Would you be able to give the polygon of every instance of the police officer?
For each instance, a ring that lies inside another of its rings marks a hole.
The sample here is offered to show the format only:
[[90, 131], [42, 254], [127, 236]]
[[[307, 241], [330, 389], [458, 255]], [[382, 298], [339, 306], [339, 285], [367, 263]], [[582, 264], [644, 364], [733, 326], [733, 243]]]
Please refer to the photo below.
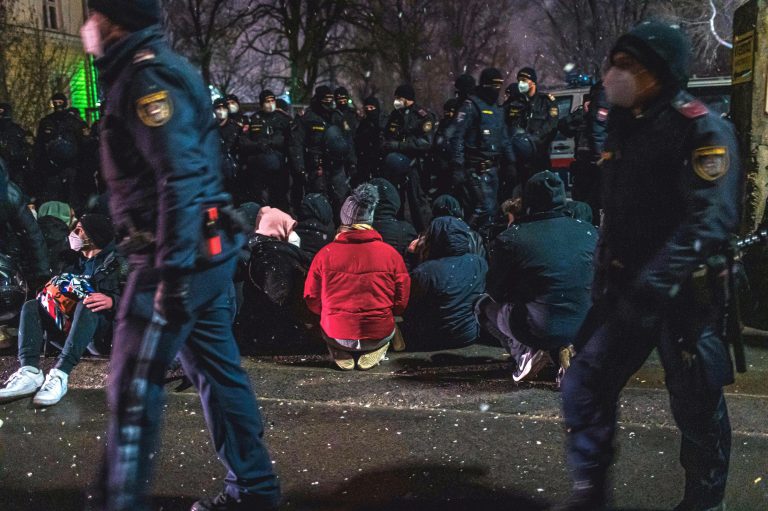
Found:
[[455, 96], [460, 106], [474, 93], [476, 85], [475, 79], [472, 75], [466, 74], [462, 74], [455, 80], [454, 85]]
[[381, 161], [381, 147], [386, 119], [381, 113], [381, 106], [378, 98], [371, 96], [363, 100], [363, 116], [358, 125], [355, 140], [355, 147], [357, 151], [358, 171], [353, 184], [359, 184], [367, 181], [374, 177], [379, 177]]
[[259, 95], [260, 109], [251, 116], [248, 123], [248, 134], [243, 141], [243, 151], [246, 158], [247, 173], [242, 188], [251, 190], [249, 200], [265, 205], [276, 207], [284, 211], [288, 211], [288, 195], [290, 183], [290, 177], [287, 165], [289, 143], [292, 120], [286, 112], [277, 109], [275, 93], [265, 88]]
[[222, 162], [221, 169], [225, 191], [231, 194], [237, 191], [235, 182], [238, 174], [239, 164], [240, 140], [243, 128], [231, 119], [227, 102], [224, 98], [217, 98], [213, 104], [214, 116], [218, 124], [221, 141], [221, 146]]
[[192, 505], [192, 511], [276, 509], [279, 496], [278, 484], [263, 440], [263, 424], [247, 374], [240, 366], [238, 350], [232, 332], [235, 302], [232, 280], [237, 254], [245, 238], [232, 226], [236, 221], [229, 207], [230, 197], [222, 190], [220, 139], [210, 108], [209, 93], [197, 70], [170, 49], [160, 25], [161, 11], [159, 0], [89, 0], [90, 15], [81, 31], [86, 51], [99, 57], [96, 62], [107, 102], [102, 140], [103, 171], [110, 191], [111, 209], [122, 251], [128, 255], [131, 270], [118, 314], [108, 393], [110, 415], [105, 462], [102, 471], [102, 495], [97, 495], [98, 509], [143, 511], [150, 510], [148, 493], [163, 407], [164, 371], [178, 354], [186, 375], [197, 386], [214, 447], [228, 471], [223, 492], [212, 498], [205, 498]]
[[14, 182], [24, 190], [27, 190], [27, 185], [31, 148], [27, 140], [25, 130], [13, 120], [11, 103], [0, 103], [0, 158], [4, 159], [7, 164], [10, 180]]
[[601, 81], [591, 87], [589, 95], [585, 97], [584, 104], [558, 122], [558, 128], [566, 137], [574, 137], [575, 153], [575, 160], [569, 168], [573, 179], [572, 199], [589, 204], [592, 210], [594, 225], [599, 225], [600, 197], [601, 188], [600, 173], [598, 163], [602, 157], [610, 106], [606, 99]]
[[246, 126], [248, 120], [246, 116], [242, 113], [241, 108], [240, 102], [238, 96], [234, 94], [229, 94], [225, 96], [226, 105], [229, 111], [229, 118], [233, 121], [242, 129]]
[[51, 105], [54, 111], [40, 120], [34, 147], [34, 166], [36, 174], [35, 186], [29, 191], [35, 195], [38, 203], [54, 200], [66, 202], [76, 208], [81, 198], [76, 186], [78, 175], [85, 167], [81, 161], [89, 133], [89, 129], [86, 123], [68, 111], [68, 98], [62, 93], [56, 93], [51, 98]]
[[[430, 111], [415, 102], [415, 91], [410, 84], [402, 84], [395, 90], [393, 103], [394, 109], [389, 116], [384, 133], [383, 151], [384, 155], [384, 176], [395, 184], [401, 196], [402, 206], [398, 216], [403, 219], [406, 202], [409, 209], [411, 221], [418, 232], [423, 232], [429, 224], [431, 213], [423, 185], [428, 184], [429, 176], [424, 166], [424, 161], [431, 149], [435, 117]], [[401, 165], [387, 163], [403, 161], [403, 155], [410, 163], [405, 169], [401, 170]]]
[[334, 94], [334, 98], [337, 110], [342, 114], [342, 116], [349, 127], [349, 131], [353, 139], [356, 135], [359, 123], [359, 119], [356, 111], [352, 105], [348, 90], [345, 87], [341, 86], [335, 89]]
[[507, 90], [507, 98], [504, 107], [508, 127], [511, 134], [523, 133], [527, 134], [529, 141], [534, 146], [534, 153], [531, 158], [525, 158], [517, 168], [518, 174], [517, 181], [522, 186], [532, 174], [545, 170], [550, 170], [551, 165], [549, 155], [550, 145], [557, 134], [558, 114], [558, 109], [554, 96], [539, 92], [537, 86], [537, 73], [532, 67], [524, 67], [517, 74], [517, 83], [510, 86]]
[[436, 191], [435, 196], [450, 194], [462, 202], [467, 203], [461, 197], [461, 191], [459, 185], [462, 181], [463, 169], [455, 177], [451, 160], [450, 138], [455, 130], [455, 121], [457, 113], [461, 104], [457, 98], [450, 98], [443, 104], [443, 116], [438, 123], [433, 140], [433, 144], [429, 159], [429, 173], [436, 177]]
[[[339, 111], [335, 108], [333, 91], [327, 86], [319, 86], [315, 90], [309, 109], [295, 121], [291, 136], [291, 156], [296, 186], [310, 192], [325, 194], [332, 206], [337, 222], [341, 206], [349, 191], [348, 172], [353, 175], [356, 169], [356, 156], [350, 128]], [[294, 189], [292, 196], [294, 209], [298, 210], [303, 194]]]
[[497, 209], [499, 188], [498, 171], [502, 159], [512, 166], [516, 159], [513, 145], [507, 131], [502, 109], [497, 104], [503, 81], [502, 73], [496, 68], [487, 68], [482, 71], [476, 92], [463, 103], [457, 114], [454, 130], [450, 139], [451, 160], [457, 174], [464, 170], [462, 178], [456, 185], [464, 189], [463, 195], [468, 201], [464, 206], [464, 210], [472, 212], [467, 222], [476, 230], [485, 229], [492, 221]]
[[618, 39], [609, 56], [610, 68], [604, 76], [605, 95], [613, 106], [602, 163], [604, 220], [598, 250], [593, 323], [580, 343], [562, 386], [569, 466], [574, 483], [572, 496], [564, 510], [600, 510], [605, 504], [606, 476], [612, 457], [618, 398], [622, 388], [656, 347], [662, 361], [673, 415], [682, 435], [680, 459], [685, 471], [684, 498], [675, 511], [722, 510], [731, 445], [730, 426], [722, 387], [734, 381], [729, 354], [721, 336], [723, 311], [720, 270], [700, 277], [702, 266], [720, 251], [739, 224], [742, 199], [740, 189], [743, 177], [734, 129], [683, 90], [688, 78], [690, 51], [689, 43], [678, 27], [645, 21]]

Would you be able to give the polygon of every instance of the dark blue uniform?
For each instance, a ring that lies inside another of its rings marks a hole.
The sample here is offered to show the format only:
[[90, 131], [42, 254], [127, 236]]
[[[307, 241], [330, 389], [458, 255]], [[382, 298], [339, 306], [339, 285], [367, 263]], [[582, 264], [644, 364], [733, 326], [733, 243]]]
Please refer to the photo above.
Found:
[[563, 388], [564, 415], [568, 433], [568, 459], [577, 490], [602, 492], [612, 455], [619, 392], [656, 347], [665, 370], [673, 415], [682, 433], [681, 462], [687, 474], [683, 509], [700, 510], [714, 507], [723, 500], [730, 456], [730, 427], [722, 387], [733, 381], [729, 354], [721, 338], [723, 311], [721, 287], [713, 274], [701, 281], [693, 275], [712, 256], [718, 253], [739, 224], [742, 174], [734, 129], [685, 92], [661, 98], [636, 119], [628, 109], [612, 109], [602, 168], [604, 183], [604, 222], [598, 247], [595, 304], [583, 333], [587, 336], [564, 379]]
[[472, 211], [467, 222], [475, 229], [480, 229], [491, 223], [497, 209], [499, 188], [498, 168], [503, 160], [512, 166], [516, 159], [513, 146], [507, 130], [502, 109], [495, 104], [489, 103], [476, 96], [471, 96], [462, 105], [457, 115], [449, 142], [452, 164], [458, 169], [464, 169], [463, 181], [460, 185], [465, 191], [463, 195], [467, 197], [469, 203], [464, 205], [466, 211]]
[[[247, 496], [266, 510], [276, 506], [280, 490], [262, 439], [264, 426], [246, 373], [240, 366], [239, 353], [231, 330], [235, 312], [233, 277], [235, 257], [243, 241], [226, 222], [226, 208], [231, 198], [222, 190], [220, 135], [210, 112], [210, 98], [198, 72], [170, 50], [159, 25], [134, 32], [113, 46], [97, 63], [107, 100], [102, 132], [101, 157], [111, 199], [111, 209], [122, 248], [128, 254], [131, 271], [118, 314], [108, 393], [111, 413], [103, 478], [105, 497], [104, 510], [149, 510], [147, 494], [158, 437], [163, 404], [163, 378], [168, 365], [178, 353], [185, 371], [198, 390], [215, 449], [227, 469], [226, 492], [236, 498]], [[156, 350], [148, 362], [146, 388], [137, 393], [135, 371], [144, 359], [142, 351], [149, 345], [147, 332], [157, 332], [152, 300], [159, 282], [185, 278], [190, 288], [188, 321], [171, 321], [159, 330]], [[204, 225], [204, 218], [210, 221], [214, 210], [222, 217], [218, 224]]]
[[241, 145], [246, 166], [246, 172], [240, 182], [243, 189], [241, 193], [247, 193], [247, 200], [254, 201], [262, 205], [267, 205], [288, 211], [288, 194], [290, 186], [290, 177], [287, 164], [288, 160], [290, 134], [292, 126], [292, 120], [288, 114], [282, 111], [267, 112], [260, 111], [253, 114], [249, 119], [247, 136], [243, 137]]

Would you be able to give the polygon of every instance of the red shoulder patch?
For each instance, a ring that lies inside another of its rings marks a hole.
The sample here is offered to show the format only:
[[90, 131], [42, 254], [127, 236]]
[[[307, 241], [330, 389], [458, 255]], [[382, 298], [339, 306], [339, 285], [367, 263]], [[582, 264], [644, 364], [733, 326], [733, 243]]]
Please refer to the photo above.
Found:
[[692, 100], [687, 102], [674, 105], [677, 110], [685, 117], [689, 119], [694, 119], [706, 115], [709, 111], [708, 107], [704, 103], [697, 99]]
[[428, 116], [428, 112], [424, 109], [423, 108], [419, 109], [417, 113], [420, 117], [424, 117]]

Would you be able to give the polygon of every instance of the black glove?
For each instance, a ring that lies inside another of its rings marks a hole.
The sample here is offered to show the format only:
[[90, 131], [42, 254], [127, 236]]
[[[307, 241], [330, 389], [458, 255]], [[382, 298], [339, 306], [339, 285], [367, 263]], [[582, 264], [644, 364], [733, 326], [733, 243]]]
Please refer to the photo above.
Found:
[[637, 331], [644, 333], [654, 331], [661, 324], [663, 306], [654, 305], [647, 297], [643, 297], [638, 293], [624, 293], [616, 297], [615, 306], [615, 310], [616, 316], [619, 322]]
[[154, 298], [154, 308], [157, 313], [170, 323], [175, 324], [180, 324], [190, 319], [191, 315], [190, 309], [189, 284], [188, 279], [183, 277], [168, 279], [161, 280], [156, 291]]

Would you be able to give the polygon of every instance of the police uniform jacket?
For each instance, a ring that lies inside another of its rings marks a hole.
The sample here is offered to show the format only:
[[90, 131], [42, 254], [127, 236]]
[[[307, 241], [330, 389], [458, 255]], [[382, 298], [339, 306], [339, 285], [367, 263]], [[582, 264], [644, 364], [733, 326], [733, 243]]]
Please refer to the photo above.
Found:
[[431, 148], [432, 144], [433, 130], [436, 119], [433, 113], [415, 103], [409, 107], [393, 110], [388, 119], [384, 132], [385, 146], [388, 152], [400, 152], [412, 158], [425, 156]]
[[462, 166], [466, 163], [485, 161], [492, 161], [494, 165], [499, 164], [498, 160], [503, 158], [509, 163], [514, 163], [516, 159], [514, 149], [505, 123], [502, 109], [494, 104], [490, 104], [476, 96], [470, 96], [461, 106], [454, 121], [449, 145], [451, 153], [451, 159], [455, 165]]
[[325, 150], [326, 138], [326, 133], [329, 127], [334, 126], [339, 128], [350, 147], [344, 163], [351, 164], [356, 164], [356, 157], [354, 147], [354, 142], [351, 135], [351, 128], [346, 122], [340, 112], [335, 109], [327, 110], [317, 101], [313, 100], [311, 105], [304, 115], [297, 118], [291, 133], [290, 148], [291, 162], [295, 171], [303, 173], [311, 169], [316, 163], [328, 157]]
[[241, 143], [244, 155], [249, 156], [270, 151], [275, 151], [287, 158], [292, 121], [289, 115], [281, 111], [273, 112], [256, 112], [249, 119], [247, 134], [243, 139]]
[[550, 165], [549, 156], [549, 146], [557, 134], [558, 118], [558, 108], [555, 98], [551, 94], [537, 93], [532, 97], [521, 94], [514, 95], [505, 105], [505, 110], [508, 127], [513, 134], [521, 129], [527, 133], [535, 149], [532, 165], [538, 170], [548, 169]]
[[705, 105], [685, 92], [665, 95], [638, 117], [624, 108], [611, 109], [608, 136], [602, 161], [604, 221], [599, 248], [597, 284], [623, 292], [628, 291], [657, 311], [682, 291], [690, 291], [691, 277], [697, 268], [721, 250], [723, 244], [737, 228], [740, 219], [742, 171], [733, 127], [707, 109]]
[[218, 253], [207, 251], [204, 232], [204, 212], [207, 208], [229, 205], [230, 197], [222, 189], [220, 136], [213, 116], [203, 114], [210, 111], [210, 99], [200, 74], [188, 62], [171, 51], [158, 24], [131, 34], [109, 48], [105, 56], [96, 61], [107, 98], [102, 130], [101, 155], [104, 175], [110, 190], [110, 206], [118, 237], [126, 251], [148, 253], [154, 257], [154, 265], [166, 276], [187, 273], [199, 268], [217, 264], [235, 255], [239, 241], [228, 235], [221, 235], [222, 248]]

